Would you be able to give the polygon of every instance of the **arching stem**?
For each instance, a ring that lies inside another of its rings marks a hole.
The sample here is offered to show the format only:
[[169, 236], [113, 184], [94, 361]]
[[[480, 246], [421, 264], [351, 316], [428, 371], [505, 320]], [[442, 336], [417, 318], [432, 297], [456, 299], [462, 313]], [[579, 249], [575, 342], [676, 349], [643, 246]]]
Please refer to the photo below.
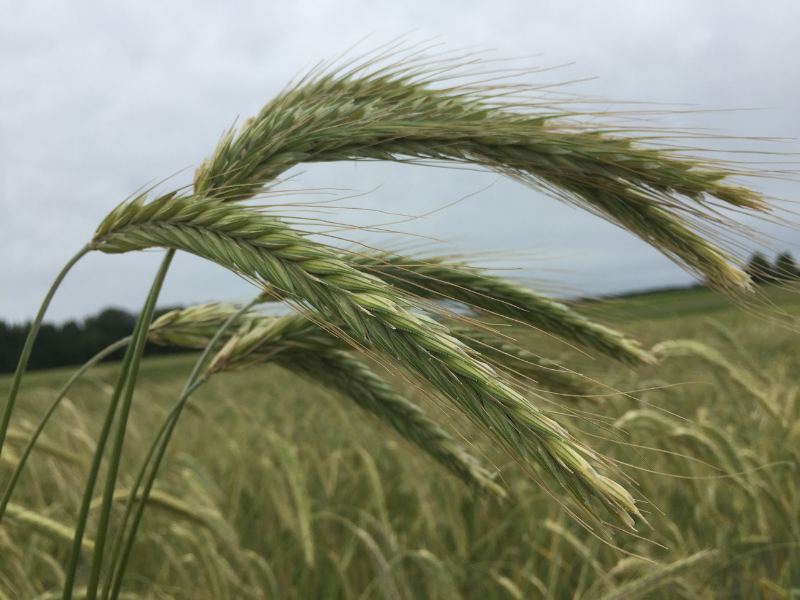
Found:
[[[133, 545], [146, 505], [151, 489], [172, 434], [182, 411], [191, 394], [205, 381], [200, 375], [218, 341], [237, 319], [263, 300], [260, 295], [228, 319], [217, 331], [205, 348], [188, 379], [178, 401], [160, 428], [141, 466], [126, 502], [124, 516], [120, 524], [112, 553], [108, 578], [103, 588], [102, 600], [117, 599], [120, 592], [122, 580]], [[126, 525], [137, 499], [138, 490], [143, 481], [148, 464], [152, 458], [153, 462], [138, 501], [137, 509], [132, 521], [124, 547], [122, 545]], [[115, 563], [119, 557], [119, 563], [115, 570]]]
[[[80, 552], [95, 484], [98, 476], [106, 444], [121, 396], [125, 392], [125, 403], [129, 402], [127, 393], [132, 393], [154, 308], [175, 250], [170, 249], [165, 256], [135, 327], [131, 343], [128, 347], [98, 440], [93, 460], [76, 522], [75, 533], [68, 564], [65, 573], [63, 600], [71, 600]], [[116, 465], [109, 461], [109, 469], [106, 477], [111, 483], [107, 485], [101, 509], [101, 526], [104, 514], [106, 527], [111, 498], [107, 494], [110, 485], [112, 496], [116, 477]], [[96, 536], [92, 564], [102, 560], [105, 532], [98, 527], [98, 535]], [[87, 585], [87, 599], [93, 590]]]
[[73, 384], [91, 368], [115, 351], [126, 346], [132, 338], [128, 336], [108, 346], [99, 352], [74, 373], [61, 389], [55, 399], [42, 417], [21, 455], [17, 465], [12, 475], [0, 504], [0, 522], [1, 522], [17, 482], [23, 470], [27, 460], [47, 423]]
[[45, 314], [54, 295], [60, 284], [70, 270], [91, 249], [87, 244], [67, 263], [56, 278], [46, 296], [32, 325], [21, 354], [0, 424], [0, 454], [2, 452], [10, 420], [22, 378], [27, 366], [33, 346]]

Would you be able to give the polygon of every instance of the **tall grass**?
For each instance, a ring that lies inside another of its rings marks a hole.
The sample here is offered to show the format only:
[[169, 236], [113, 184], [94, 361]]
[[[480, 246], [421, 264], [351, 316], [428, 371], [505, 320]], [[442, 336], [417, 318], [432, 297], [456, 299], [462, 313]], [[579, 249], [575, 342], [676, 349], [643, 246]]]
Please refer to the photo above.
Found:
[[[767, 381], [758, 388], [777, 402], [788, 429], [720, 368], [679, 355], [635, 371], [607, 359], [583, 363], [580, 370], [621, 390], [649, 390], [628, 395], [605, 395], [601, 408], [585, 402], [576, 406], [615, 426], [621, 441], [609, 436], [599, 447], [609, 457], [629, 464], [639, 492], [651, 501], [646, 515], [654, 528], [646, 541], [615, 533], [613, 542], [641, 559], [618, 552], [567, 518], [556, 504], [486, 437], [452, 420], [443, 427], [455, 439], [469, 438], [469, 451], [487, 465], [496, 465], [509, 498], [481, 497], [340, 393], [269, 361], [240, 373], [217, 373], [191, 397], [151, 494], [123, 589], [139, 597], [218, 598], [326, 598], [391, 597], [394, 589], [401, 598], [512, 598], [516, 597], [589, 598], [768, 597], [774, 587], [789, 596], [800, 580], [798, 472], [798, 353], [794, 333], [730, 308], [715, 312], [715, 319], [748, 348], [748, 359]], [[96, 378], [77, 383], [32, 455], [11, 504], [70, 528], [80, 496], [82, 474], [87, 466], [117, 366], [95, 367]], [[121, 519], [138, 464], [178, 395], [194, 356], [144, 360], [136, 410], [132, 414], [112, 515]], [[3, 592], [30, 598], [58, 588], [69, 539], [9, 513], [3, 523]], [[757, 377], [704, 315], [688, 315], [627, 326], [647, 343], [673, 335], [707, 345], [748, 376]], [[36, 420], [70, 372], [36, 374], [24, 383], [9, 448], [18, 455]], [[546, 337], [520, 328], [512, 332], [519, 346], [541, 349], [560, 361], [582, 359]], [[440, 414], [435, 402], [398, 376], [385, 375], [389, 384], [431, 414]], [[576, 436], [597, 446], [597, 429], [576, 417], [568, 418]], [[96, 518], [101, 496], [98, 492], [89, 516]], [[49, 453], [50, 446], [59, 448], [65, 456]], [[800, 315], [796, 299], [789, 312]]]
[[[168, 192], [149, 200], [149, 192], [119, 204], [100, 224], [88, 245], [63, 269], [42, 305], [13, 379], [0, 424], [0, 457], [15, 467], [5, 488], [0, 516], [73, 536], [65, 562], [48, 555], [64, 600], [76, 596], [119, 598], [146, 507], [160, 508], [204, 526], [199, 535], [172, 522], [173, 533], [191, 547], [206, 546], [198, 561], [214, 575], [207, 583], [214, 597], [263, 593], [263, 582], [277, 594], [284, 583], [264, 553], [242, 551], [232, 520], [250, 478], [240, 471], [230, 515], [221, 513], [222, 492], [198, 468], [187, 471], [187, 483], [202, 500], [199, 506], [153, 487], [180, 418], [192, 395], [216, 374], [272, 363], [340, 394], [378, 418], [474, 488], [505, 497], [506, 471], [498, 478], [473, 455], [491, 456], [488, 465], [511, 461], [597, 539], [588, 547], [561, 521], [544, 521], [554, 536], [545, 580], [525, 566], [532, 586], [555, 598], [567, 545], [589, 558], [610, 544], [617, 526], [634, 532], [647, 496], [632, 497], [636, 482], [625, 461], [603, 453], [624, 424], [660, 423], [687, 451], [700, 449], [706, 463], [748, 466], [729, 434], [710, 425], [700, 430], [667, 422], [661, 414], [642, 411], [590, 415], [574, 405], [576, 397], [604, 386], [615, 391], [615, 382], [582, 377], [478, 318], [456, 317], [435, 301], [445, 297], [481, 314], [534, 328], [622, 362], [640, 367], [689, 354], [714, 366], [756, 400], [785, 434], [795, 414], [714, 351], [690, 342], [662, 343], [646, 353], [636, 341], [532, 290], [461, 263], [437, 257], [408, 257], [378, 252], [359, 254], [321, 244], [272, 214], [244, 203], [273, 187], [278, 176], [298, 163], [340, 160], [437, 160], [477, 165], [552, 192], [631, 231], [686, 268], [725, 290], [748, 288], [748, 279], [723, 246], [737, 226], [717, 210], [725, 206], [749, 213], [769, 212], [770, 206], [751, 191], [724, 182], [732, 173], [671, 151], [644, 146], [639, 138], [590, 129], [573, 117], [525, 99], [520, 90], [477, 85], [449, 86], [441, 75], [458, 65], [414, 58], [394, 64], [381, 54], [310, 72], [237, 130], [231, 129], [196, 173], [193, 189]], [[163, 247], [168, 250], [130, 341], [98, 431], [86, 436], [93, 453], [72, 526], [11, 501], [52, 415], [67, 401], [66, 388], [49, 405], [20, 456], [11, 453], [9, 427], [18, 422], [16, 399], [39, 324], [60, 281], [86, 251], [120, 253]], [[453, 595], [464, 586], [427, 545], [404, 554], [375, 456], [357, 448], [377, 515], [313, 509], [299, 447], [282, 430], [261, 422], [259, 431], [277, 458], [266, 467], [264, 482], [285, 479], [286, 486], [273, 507], [299, 538], [305, 568], [320, 569], [318, 528], [343, 542], [327, 559], [348, 596], [350, 563], [360, 551], [368, 557], [376, 578], [358, 592], [395, 598], [416, 597], [414, 570], [435, 572]], [[254, 304], [280, 300], [297, 309], [296, 315], [274, 319], [224, 306], [198, 307], [150, 321], [174, 252], [190, 252], [242, 275], [261, 290]], [[134, 394], [146, 339], [205, 349], [173, 407], [156, 423], [136, 424]], [[462, 427], [468, 423], [493, 442], [470, 453], [451, 433], [364, 363], [365, 358], [405, 378]], [[621, 586], [606, 584], [608, 595], [644, 594], [721, 555], [688, 545], [681, 554]], [[128, 488], [120, 487], [132, 438], [149, 441]], [[497, 567], [482, 575], [516, 598], [525, 595], [516, 576]], [[594, 557], [581, 572], [576, 594], [589, 593], [590, 573], [603, 571]], [[754, 499], [759, 486], [744, 481], [741, 469], [728, 474]], [[341, 460], [336, 458], [326, 491], [334, 496]], [[161, 562], [178, 568], [187, 554], [177, 549]], [[602, 425], [606, 433], [590, 439], [586, 424]], [[428, 499], [433, 529], [438, 510]], [[94, 488], [102, 480], [103, 496], [95, 499]], [[462, 547], [466, 534], [451, 533]], [[314, 592], [333, 594], [335, 586]]]

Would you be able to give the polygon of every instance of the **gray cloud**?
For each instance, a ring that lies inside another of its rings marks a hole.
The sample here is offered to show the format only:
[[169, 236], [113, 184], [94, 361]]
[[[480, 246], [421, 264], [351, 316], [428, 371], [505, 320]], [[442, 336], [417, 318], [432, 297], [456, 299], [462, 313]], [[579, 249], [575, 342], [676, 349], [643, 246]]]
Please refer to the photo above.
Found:
[[[517, 62], [527, 67], [571, 66], [526, 77], [532, 83], [590, 79], [566, 88], [575, 94], [644, 103], [664, 103], [673, 109], [756, 109], [760, 110], [662, 114], [653, 125], [705, 129], [717, 136], [800, 137], [800, 77], [797, 3], [701, 2], [407, 2], [390, 4], [370, 2], [186, 3], [2, 3], [0, 38], [0, 319], [30, 319], [58, 269], [90, 236], [98, 221], [116, 204], [147, 182], [190, 168], [172, 179], [170, 185], [188, 184], [193, 170], [236, 117], [253, 114], [300, 70], [339, 53], [369, 33], [364, 50], [406, 33], [413, 42], [439, 35], [445, 50], [469, 46], [498, 49], [487, 57], [533, 56]], [[396, 227], [414, 234], [455, 241], [442, 247], [459, 251], [523, 249], [531, 253], [531, 261], [509, 261], [519, 275], [556, 280], [589, 294], [687, 282], [689, 277], [657, 252], [599, 219], [487, 173], [365, 163], [306, 166], [289, 187], [378, 190], [343, 204], [417, 215], [490, 187], [443, 212]], [[111, 304], [137, 309], [159, 260], [157, 252], [133, 256], [91, 256], [76, 268], [53, 303], [51, 319], [79, 317]], [[181, 257], [167, 278], [163, 304], [248, 296], [251, 287], [236, 277], [192, 257]], [[796, 151], [796, 144], [708, 140], [715, 148]], [[390, 220], [383, 214], [342, 210], [330, 218], [366, 225]], [[758, 180], [759, 190], [786, 198], [797, 197], [797, 184]], [[777, 249], [795, 247], [800, 241], [793, 231], [766, 230], [787, 239]], [[352, 236], [375, 244], [398, 239], [395, 235], [361, 234]]]

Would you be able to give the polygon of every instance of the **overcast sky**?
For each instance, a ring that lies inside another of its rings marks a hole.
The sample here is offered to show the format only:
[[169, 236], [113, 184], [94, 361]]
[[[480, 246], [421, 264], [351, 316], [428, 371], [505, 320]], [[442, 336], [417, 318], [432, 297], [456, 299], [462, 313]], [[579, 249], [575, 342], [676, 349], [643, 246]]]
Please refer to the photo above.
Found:
[[[800, 135], [800, 2], [675, 1], [593, 2], [411, 1], [390, 3], [373, 1], [311, 2], [0, 2], [0, 319], [19, 321], [32, 318], [57, 271], [91, 236], [99, 221], [117, 204], [144, 184], [187, 169], [169, 182], [175, 187], [189, 182], [194, 169], [236, 118], [253, 115], [303, 68], [342, 52], [370, 33], [363, 52], [403, 34], [414, 44], [438, 36], [443, 51], [468, 47], [487, 50], [486, 59], [524, 57], [513, 64], [528, 68], [566, 66], [524, 77], [531, 84], [573, 81], [568, 92], [612, 100], [668, 104], [672, 109], [709, 111], [659, 117], [656, 125], [702, 128], [720, 136], [789, 138], [790, 143], [724, 142], [720, 147], [797, 152]], [[508, 274], [544, 280], [542, 287], [563, 292], [604, 293], [685, 283], [691, 280], [682, 270], [632, 236], [592, 216], [490, 173], [403, 165], [338, 163], [302, 167], [288, 188], [336, 188], [372, 193], [343, 205], [417, 215], [470, 196], [451, 208], [397, 227], [408, 233], [449, 241], [441, 251], [521, 253], [521, 257], [484, 264], [515, 269]], [[53, 302], [48, 320], [81, 318], [111, 304], [134, 310], [142, 303], [162, 255], [155, 252], [113, 256], [92, 253], [73, 270]], [[248, 298], [255, 290], [221, 268], [181, 255], [173, 264], [161, 297], [161, 305]], [[753, 182], [761, 192], [789, 199], [800, 199], [798, 183], [762, 180]], [[363, 224], [382, 223], [387, 217], [374, 212], [340, 210], [334, 219]], [[799, 248], [797, 231], [767, 230], [783, 238], [776, 250]], [[370, 243], [386, 243], [385, 238], [361, 233], [350, 237]]]

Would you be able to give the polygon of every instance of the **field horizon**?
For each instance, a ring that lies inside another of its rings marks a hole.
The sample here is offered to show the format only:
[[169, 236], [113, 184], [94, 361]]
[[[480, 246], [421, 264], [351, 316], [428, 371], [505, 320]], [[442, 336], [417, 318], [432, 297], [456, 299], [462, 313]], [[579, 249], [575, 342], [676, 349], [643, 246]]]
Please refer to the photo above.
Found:
[[[688, 339], [714, 351], [704, 356], [679, 348], [657, 365], [635, 369], [583, 354], [531, 330], [514, 329], [518, 344], [560, 359], [598, 383], [598, 397], [577, 400], [540, 393], [575, 434], [619, 462], [619, 470], [632, 478], [653, 531], [640, 527], [641, 539], [618, 532], [605, 537], [581, 527], [508, 456], [433, 398], [423, 396], [399, 374], [382, 371], [397, 388], [432, 414], [498, 474], [509, 495], [505, 501], [480, 497], [375, 420], [335, 394], [274, 365], [211, 379], [189, 403], [154, 489], [123, 589], [130, 598], [637, 598], [790, 598], [800, 593], [799, 547], [800, 487], [800, 349], [795, 328], [800, 316], [800, 287], [759, 287], [761, 313], [744, 309], [711, 289], [694, 289], [578, 304], [577, 309], [650, 345], [669, 339]], [[0, 566], [0, 590], [7, 598], [56, 598], [72, 520], [103, 405], [120, 365], [110, 362], [97, 367], [71, 391], [32, 458], [0, 531], [0, 551], [10, 558]], [[143, 359], [114, 511], [121, 511], [127, 485], [153, 430], [175, 400], [195, 358], [190, 354]], [[33, 372], [25, 379], [0, 473], [5, 477], [34, 422], [72, 369]], [[6, 394], [11, 377], [0, 375], [0, 393]], [[77, 581], [86, 577], [87, 564], [81, 563]]]

